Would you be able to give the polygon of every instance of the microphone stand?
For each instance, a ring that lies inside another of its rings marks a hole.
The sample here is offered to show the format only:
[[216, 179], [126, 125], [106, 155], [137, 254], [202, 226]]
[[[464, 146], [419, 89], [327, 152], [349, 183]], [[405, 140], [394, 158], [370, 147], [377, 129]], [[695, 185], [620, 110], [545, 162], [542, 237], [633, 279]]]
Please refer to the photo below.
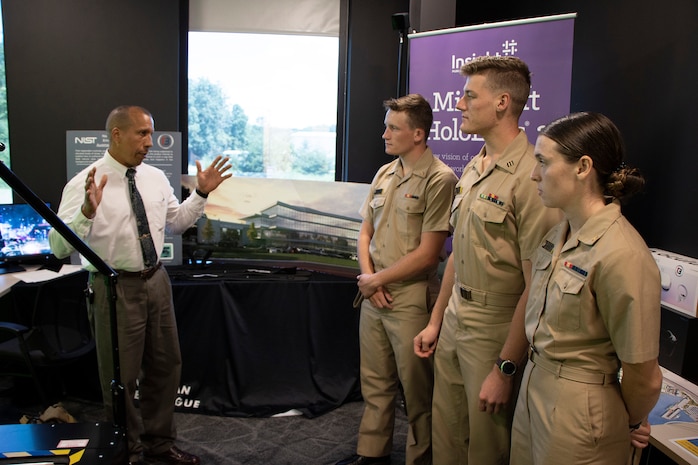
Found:
[[408, 30], [404, 29], [399, 31], [398, 59], [398, 74], [397, 78], [398, 82], [397, 96], [400, 97], [406, 95], [406, 78], [405, 65], [406, 61], [405, 52], [407, 50], [405, 46], [407, 41], [407, 31]]
[[406, 71], [407, 67], [407, 46], [406, 48], [407, 43], [409, 26], [409, 13], [397, 13], [392, 15], [391, 20], [393, 30], [397, 30], [399, 34], [397, 76], [397, 93], [396, 97], [401, 97], [406, 95], [407, 81], [407, 75]]
[[[101, 273], [107, 278], [108, 282], [111, 328], [113, 365], [113, 378], [111, 385], [113, 416], [114, 426], [120, 430], [122, 435], [126, 437], [125, 389], [121, 380], [116, 309], [116, 283], [118, 274], [83, 241], [30, 189], [0, 160], [0, 177], [35, 210], [65, 239]], [[5, 145], [0, 142], [0, 151], [5, 150]]]

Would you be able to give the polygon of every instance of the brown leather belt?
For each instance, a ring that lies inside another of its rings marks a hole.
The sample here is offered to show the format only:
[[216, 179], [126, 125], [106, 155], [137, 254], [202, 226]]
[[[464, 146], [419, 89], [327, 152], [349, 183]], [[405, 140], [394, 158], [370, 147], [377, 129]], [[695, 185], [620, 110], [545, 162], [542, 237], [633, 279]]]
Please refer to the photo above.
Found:
[[157, 270], [161, 268], [162, 264], [160, 261], [155, 266], [139, 271], [134, 272], [130, 271], [119, 270], [115, 270], [120, 278], [137, 278], [145, 280], [149, 279], [154, 275]]
[[552, 360], [538, 354], [533, 350], [529, 350], [529, 360], [539, 367], [559, 377], [573, 381], [589, 384], [604, 385], [617, 383], [618, 380], [617, 373], [609, 373], [593, 372], [575, 367], [566, 366], [560, 362]]

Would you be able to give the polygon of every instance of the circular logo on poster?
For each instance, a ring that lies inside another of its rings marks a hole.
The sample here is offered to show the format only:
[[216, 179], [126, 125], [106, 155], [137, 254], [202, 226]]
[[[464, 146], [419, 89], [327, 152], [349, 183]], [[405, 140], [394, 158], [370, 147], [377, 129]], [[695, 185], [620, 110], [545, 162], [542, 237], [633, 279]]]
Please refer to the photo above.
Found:
[[158, 137], [157, 141], [160, 148], [165, 149], [170, 149], [174, 144], [174, 138], [169, 134], [163, 134]]

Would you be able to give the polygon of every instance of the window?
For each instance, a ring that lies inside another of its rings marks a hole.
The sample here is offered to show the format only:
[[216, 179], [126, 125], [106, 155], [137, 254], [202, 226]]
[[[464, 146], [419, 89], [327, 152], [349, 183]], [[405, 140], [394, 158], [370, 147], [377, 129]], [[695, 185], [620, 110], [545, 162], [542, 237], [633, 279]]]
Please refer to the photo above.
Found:
[[339, 41], [338, 37], [247, 33], [190, 32], [188, 64], [189, 88], [189, 174], [196, 174], [195, 161], [199, 159], [204, 167], [218, 154], [230, 156], [235, 176], [244, 176], [335, 181], [337, 97]]
[[[10, 168], [9, 132], [7, 105], [6, 80], [5, 71], [4, 46], [4, 39], [3, 22], [0, 20], [0, 140], [6, 147], [5, 151], [0, 152], [0, 160]], [[2, 180], [0, 180], [0, 204], [12, 203], [13, 199], [12, 194], [12, 189]], [[2, 18], [2, 5], [0, 0], [0, 18]]]

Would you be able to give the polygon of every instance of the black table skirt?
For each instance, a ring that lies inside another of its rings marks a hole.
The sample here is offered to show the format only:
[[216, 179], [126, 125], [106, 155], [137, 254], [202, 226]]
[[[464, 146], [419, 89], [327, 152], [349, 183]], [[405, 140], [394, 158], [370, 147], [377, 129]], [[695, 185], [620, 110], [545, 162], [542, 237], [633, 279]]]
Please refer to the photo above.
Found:
[[320, 415], [348, 401], [360, 399], [358, 329], [359, 311], [351, 306], [357, 291], [356, 280], [306, 271], [239, 268], [193, 270], [174, 267], [168, 268], [173, 286], [173, 294], [183, 361], [182, 378], [176, 407], [177, 411], [227, 416], [269, 416], [295, 409], [310, 417]]

